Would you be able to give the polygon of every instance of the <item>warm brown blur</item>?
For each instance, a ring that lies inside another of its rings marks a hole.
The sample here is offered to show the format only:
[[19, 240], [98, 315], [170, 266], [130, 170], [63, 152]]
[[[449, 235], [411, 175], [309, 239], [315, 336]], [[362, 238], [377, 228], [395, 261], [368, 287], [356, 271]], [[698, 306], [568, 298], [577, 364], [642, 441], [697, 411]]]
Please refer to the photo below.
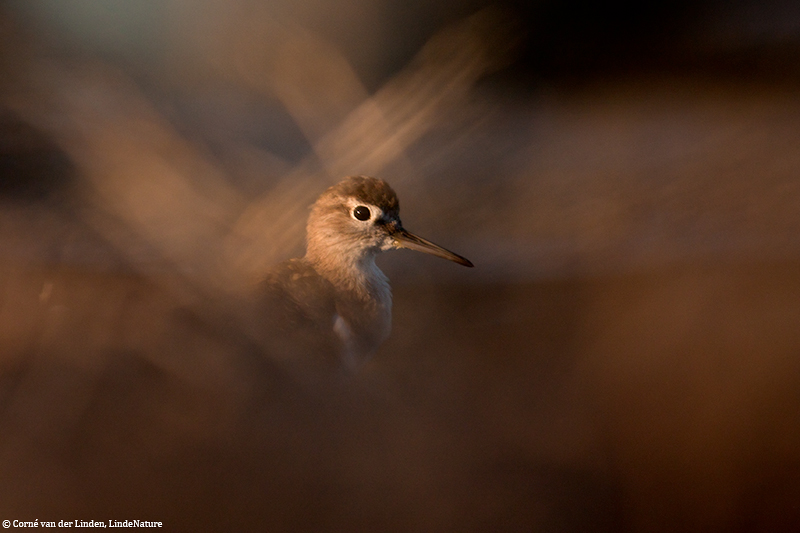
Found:
[[[619, 22], [619, 2], [600, 2], [597, 13], [578, 13], [549, 2], [485, 7], [483, 2], [440, 2], [402, 8], [380, 0], [359, 0], [346, 10], [332, 1], [75, 2], [72, 6], [40, 0], [9, 2], [0, 13], [0, 520], [159, 520], [172, 530], [623, 531], [795, 531], [800, 529], [800, 75], [800, 14], [782, 2], [686, 5], [633, 12], [636, 29]], [[357, 378], [325, 382], [274, 361], [261, 337], [253, 287], [269, 264], [301, 254], [308, 207], [325, 187], [350, 174], [381, 175], [398, 191], [404, 227], [471, 258], [474, 270], [400, 250], [378, 260], [395, 292], [393, 335]]]

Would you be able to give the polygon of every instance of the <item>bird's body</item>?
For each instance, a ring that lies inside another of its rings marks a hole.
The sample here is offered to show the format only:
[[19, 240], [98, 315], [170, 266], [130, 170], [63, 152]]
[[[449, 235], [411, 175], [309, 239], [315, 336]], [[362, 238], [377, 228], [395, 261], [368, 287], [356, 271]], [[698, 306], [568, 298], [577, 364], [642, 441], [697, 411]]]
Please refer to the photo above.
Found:
[[384, 180], [359, 176], [348, 178], [324, 192], [314, 204], [307, 225], [307, 251], [305, 256], [278, 264], [268, 273], [264, 282], [265, 301], [274, 329], [272, 338], [280, 338], [280, 350], [295, 357], [299, 354], [305, 358], [326, 359], [334, 365], [354, 370], [373, 354], [389, 335], [391, 328], [392, 295], [388, 280], [375, 263], [376, 254], [395, 248], [405, 247], [433, 254], [470, 266], [469, 261], [410, 233], [402, 228], [399, 217], [399, 204], [396, 194]]

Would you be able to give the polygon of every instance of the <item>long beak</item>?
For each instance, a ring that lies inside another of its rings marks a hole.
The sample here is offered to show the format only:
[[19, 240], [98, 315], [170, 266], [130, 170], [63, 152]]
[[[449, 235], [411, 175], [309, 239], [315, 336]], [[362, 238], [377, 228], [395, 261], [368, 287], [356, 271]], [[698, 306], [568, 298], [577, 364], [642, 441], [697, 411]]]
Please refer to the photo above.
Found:
[[452, 261], [465, 266], [470, 267], [474, 266], [470, 261], [465, 258], [416, 235], [409, 232], [401, 227], [395, 227], [390, 230], [390, 235], [394, 238], [396, 246], [429, 254]]

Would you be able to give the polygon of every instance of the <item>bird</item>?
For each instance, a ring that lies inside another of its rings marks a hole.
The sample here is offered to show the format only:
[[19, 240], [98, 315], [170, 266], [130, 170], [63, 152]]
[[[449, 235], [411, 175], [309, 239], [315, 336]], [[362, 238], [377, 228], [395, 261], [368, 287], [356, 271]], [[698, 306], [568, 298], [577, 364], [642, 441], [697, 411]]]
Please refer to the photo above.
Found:
[[268, 271], [262, 282], [262, 302], [268, 312], [272, 345], [284, 357], [299, 359], [308, 364], [319, 364], [343, 370], [347, 374], [356, 373], [390, 335], [392, 315], [392, 293], [388, 279], [375, 263], [376, 256], [383, 252], [400, 248], [410, 249], [446, 259], [467, 267], [474, 267], [469, 260], [404, 229], [399, 216], [399, 203], [397, 195], [387, 182], [379, 178], [364, 176], [350, 176], [324, 191], [313, 204], [306, 226], [306, 251], [304, 256], [279, 263]]

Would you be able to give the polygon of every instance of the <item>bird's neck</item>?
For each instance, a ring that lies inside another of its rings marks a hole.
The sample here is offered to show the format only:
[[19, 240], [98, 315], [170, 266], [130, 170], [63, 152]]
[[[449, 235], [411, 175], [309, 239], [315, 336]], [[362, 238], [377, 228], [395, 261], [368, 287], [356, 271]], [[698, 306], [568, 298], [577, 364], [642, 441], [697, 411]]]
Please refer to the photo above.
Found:
[[337, 320], [334, 329], [344, 343], [345, 349], [345, 356], [355, 368], [372, 355], [377, 348], [389, 335], [391, 329], [392, 303], [391, 289], [387, 278], [375, 263], [375, 254], [367, 254], [360, 256], [350, 256], [345, 262], [329, 256], [324, 260], [306, 256], [319, 274], [333, 285], [336, 293], [336, 312]]
[[370, 302], [384, 306], [391, 306], [391, 293], [388, 280], [376, 264], [375, 253], [332, 255], [307, 253], [306, 258], [314, 267], [321, 276], [328, 280], [341, 295], [348, 295], [364, 302]]

